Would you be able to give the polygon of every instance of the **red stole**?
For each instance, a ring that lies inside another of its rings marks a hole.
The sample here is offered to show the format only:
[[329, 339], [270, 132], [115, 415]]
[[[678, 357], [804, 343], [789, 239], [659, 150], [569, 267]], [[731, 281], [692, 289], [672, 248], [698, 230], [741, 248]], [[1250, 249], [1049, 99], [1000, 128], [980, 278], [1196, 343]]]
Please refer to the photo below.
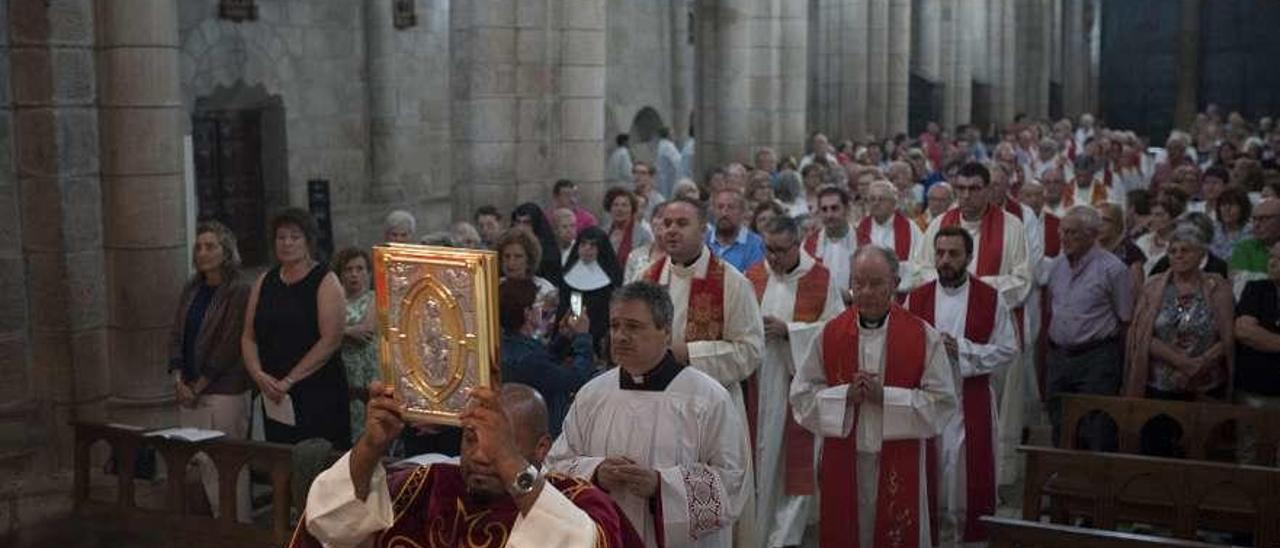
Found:
[[[692, 278], [685, 327], [685, 342], [718, 340], [722, 338], [724, 322], [724, 263], [712, 255], [708, 260], [706, 275], [701, 278]], [[668, 260], [662, 260], [651, 266], [646, 274], [646, 280], [660, 285], [661, 276]]]
[[[919, 546], [919, 512], [920, 452], [922, 439], [883, 441], [880, 456], [874, 539], [874, 546]], [[857, 454], [856, 431], [860, 413], [854, 413], [854, 424], [848, 437], [825, 437], [822, 451], [821, 470], [825, 488], [820, 492], [820, 544], [823, 548], [858, 547], [859, 541]], [[888, 318], [883, 385], [904, 388], [919, 388], [925, 365], [925, 323], [897, 305], [892, 305]], [[860, 366], [858, 311], [857, 306], [847, 309], [824, 327], [821, 341], [825, 373], [829, 387], [849, 383]]]
[[[1096, 180], [1090, 184], [1090, 203], [1081, 205], [1094, 205], [1107, 202], [1109, 199], [1108, 189], [1110, 183], [1099, 184]], [[1076, 194], [1078, 185], [1071, 183], [1064, 192], [1062, 199], [1062, 208], [1067, 209], [1076, 205]], [[1110, 173], [1108, 170], [1107, 174], [1109, 177]]]
[[617, 260], [619, 265], [626, 265], [629, 255], [632, 250], [633, 240], [633, 233], [635, 226], [635, 220], [626, 223], [621, 240], [616, 251]]
[[[980, 542], [988, 539], [987, 527], [978, 519], [985, 515], [994, 515], [996, 495], [994, 482], [995, 464], [991, 423], [993, 413], [989, 383], [991, 375], [979, 375], [963, 379], [962, 398], [965, 433], [966, 479], [966, 526], [963, 536], [964, 542]], [[969, 276], [969, 290], [966, 310], [964, 338], [978, 344], [989, 344], [994, 327], [995, 317], [994, 310], [998, 303], [998, 293], [994, 288], [973, 276]], [[933, 280], [913, 291], [909, 303], [910, 311], [931, 325], [935, 325], [937, 281]], [[931, 477], [929, 488], [931, 499], [937, 494]], [[936, 465], [930, 462], [929, 473], [936, 473]], [[931, 447], [930, 456], [932, 461], [936, 454]]]
[[[911, 232], [908, 219], [899, 212], [895, 212], [892, 218], [894, 237], [894, 249], [899, 260], [903, 261], [908, 260], [911, 246]], [[870, 245], [873, 217], [867, 216], [861, 221], [856, 229], [856, 238], [858, 246]]]
[[[814, 438], [810, 432], [794, 421], [788, 400], [786, 419], [784, 424], [783, 439], [785, 457], [784, 492], [788, 495], [811, 495], [815, 493], [813, 459]], [[793, 321], [807, 323], [818, 322], [824, 309], [830, 280], [829, 271], [819, 263], [799, 279], [793, 311]], [[747, 417], [753, 447], [757, 447], [758, 373], [749, 378], [746, 397]], [[762, 261], [750, 267], [745, 275], [753, 285], [758, 302], [762, 304], [769, 277], [766, 263]]]
[[818, 256], [817, 251], [818, 240], [825, 230], [816, 230], [809, 235], [804, 241], [802, 245], [803, 250], [820, 263], [823, 260]]
[[1024, 221], [1021, 203], [1014, 198], [1006, 196], [1004, 203], [1004, 210], [1010, 213], [1021, 221]]
[[[497, 548], [505, 545], [519, 512], [512, 499], [506, 496], [485, 505], [468, 500], [466, 485], [459, 466], [450, 464], [438, 464], [430, 466], [394, 471], [388, 475], [395, 519], [391, 527], [375, 535], [374, 547], [381, 548], [416, 546], [427, 548], [479, 547]], [[596, 545], [612, 548], [643, 547], [643, 542], [610, 497], [587, 481], [559, 474], [548, 474], [546, 487], [553, 487], [591, 517], [600, 536]], [[286, 548], [320, 548], [321, 544], [306, 530], [304, 518], [299, 523]]]
[[[999, 207], [989, 206], [983, 216], [981, 223], [979, 242], [979, 254], [975, 273], [979, 276], [994, 276], [999, 275], [1003, 259], [1003, 252], [1004, 210]], [[955, 226], [960, 224], [961, 213], [959, 208], [953, 208], [944, 214], [940, 227]]]

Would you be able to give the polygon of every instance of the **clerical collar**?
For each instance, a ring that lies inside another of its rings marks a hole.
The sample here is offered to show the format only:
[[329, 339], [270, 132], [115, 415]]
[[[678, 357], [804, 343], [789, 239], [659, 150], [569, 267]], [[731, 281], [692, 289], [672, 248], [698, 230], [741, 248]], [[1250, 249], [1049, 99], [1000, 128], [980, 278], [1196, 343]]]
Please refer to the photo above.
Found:
[[878, 319], [870, 319], [859, 313], [859, 324], [862, 329], [879, 329], [884, 325], [888, 317], [888, 312]]
[[634, 376], [620, 367], [618, 371], [620, 383], [620, 389], [625, 390], [650, 391], [660, 392], [665, 391], [668, 386], [682, 370], [684, 366], [676, 360], [669, 350], [658, 365], [644, 375]]
[[699, 254], [695, 255], [693, 259], [684, 264], [677, 263], [673, 258], [672, 260], [672, 264], [683, 268], [692, 268], [698, 261], [701, 257], [701, 250], [699, 250]]

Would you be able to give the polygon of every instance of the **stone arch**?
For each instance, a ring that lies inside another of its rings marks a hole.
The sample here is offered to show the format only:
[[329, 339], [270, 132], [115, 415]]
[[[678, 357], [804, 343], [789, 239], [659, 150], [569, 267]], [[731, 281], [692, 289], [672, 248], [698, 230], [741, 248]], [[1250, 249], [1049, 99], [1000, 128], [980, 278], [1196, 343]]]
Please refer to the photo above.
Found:
[[657, 110], [650, 106], [645, 106], [639, 110], [633, 118], [629, 132], [632, 143], [648, 142], [657, 139], [659, 129], [666, 127], [666, 124]]

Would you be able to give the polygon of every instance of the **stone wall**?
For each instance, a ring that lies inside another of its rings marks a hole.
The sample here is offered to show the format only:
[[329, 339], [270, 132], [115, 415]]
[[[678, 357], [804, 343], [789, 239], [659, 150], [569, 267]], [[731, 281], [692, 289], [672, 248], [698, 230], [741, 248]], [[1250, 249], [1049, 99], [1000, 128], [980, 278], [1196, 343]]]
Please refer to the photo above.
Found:
[[[607, 55], [607, 73], [605, 118], [607, 138], [631, 131], [636, 116], [645, 107], [652, 108], [678, 139], [686, 135], [691, 113], [693, 93], [693, 47], [690, 43], [687, 25], [689, 11], [688, 0], [608, 0], [606, 45]], [[652, 160], [656, 146], [656, 139], [644, 144], [633, 134], [631, 146], [637, 159]]]

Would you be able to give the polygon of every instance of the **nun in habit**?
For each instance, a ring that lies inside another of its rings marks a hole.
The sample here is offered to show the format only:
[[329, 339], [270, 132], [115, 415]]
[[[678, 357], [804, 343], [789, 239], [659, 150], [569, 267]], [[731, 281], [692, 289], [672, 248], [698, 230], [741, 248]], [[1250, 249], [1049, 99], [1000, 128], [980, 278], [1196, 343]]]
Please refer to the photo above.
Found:
[[614, 289], [622, 285], [622, 271], [608, 236], [602, 229], [592, 226], [581, 231], [571, 250], [564, 268], [564, 273], [559, 293], [561, 317], [571, 313], [572, 294], [576, 292], [582, 294], [582, 307], [590, 320], [590, 331], [597, 356], [603, 356], [602, 350], [609, 331], [609, 302]]

